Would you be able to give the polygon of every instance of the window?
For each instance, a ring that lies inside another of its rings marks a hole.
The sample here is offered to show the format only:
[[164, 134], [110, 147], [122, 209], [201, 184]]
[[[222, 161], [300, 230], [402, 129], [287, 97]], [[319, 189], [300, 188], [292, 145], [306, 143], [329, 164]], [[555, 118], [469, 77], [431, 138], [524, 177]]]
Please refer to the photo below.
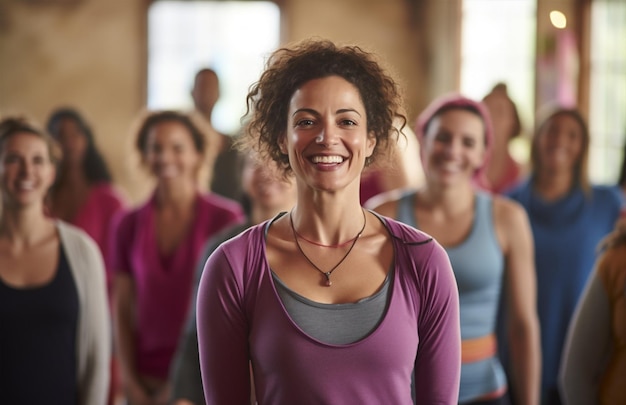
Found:
[[[516, 104], [526, 134], [530, 131], [534, 115], [534, 91], [536, 12], [536, 4], [534, 0], [463, 0], [462, 13], [461, 74], [461, 92], [469, 97], [480, 100], [489, 92], [496, 83], [503, 82], [507, 84], [509, 95]], [[523, 162], [528, 159], [528, 149], [523, 138], [517, 137], [511, 145], [511, 153], [518, 160]]]
[[275, 3], [267, 1], [155, 1], [150, 8], [148, 18], [148, 108], [189, 110], [194, 107], [190, 95], [195, 74], [200, 68], [209, 67], [216, 71], [220, 79], [220, 99], [214, 109], [212, 123], [218, 131], [233, 134], [239, 129], [241, 117], [245, 111], [245, 99], [249, 86], [258, 80], [267, 56], [279, 45], [280, 16], [278, 7]]
[[623, 157], [623, 147], [626, 138], [626, 47], [623, 42], [626, 37], [626, 3], [622, 0], [593, 0], [591, 11], [590, 92], [589, 124], [591, 135], [590, 162], [590, 175], [592, 181], [600, 183], [616, 183], [618, 179], [618, 173]]

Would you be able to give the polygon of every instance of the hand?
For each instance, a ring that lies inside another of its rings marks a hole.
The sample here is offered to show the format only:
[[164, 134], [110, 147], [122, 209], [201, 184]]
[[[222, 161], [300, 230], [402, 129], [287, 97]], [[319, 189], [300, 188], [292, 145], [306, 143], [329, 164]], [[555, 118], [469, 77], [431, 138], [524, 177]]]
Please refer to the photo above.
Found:
[[175, 400], [172, 405], [198, 405], [193, 402], [189, 400], [185, 399], [177, 399], [179, 400]]
[[170, 398], [171, 394], [171, 386], [168, 382], [159, 390], [152, 396], [154, 405], [168, 405], [169, 403]]
[[125, 392], [129, 405], [154, 405], [154, 401], [148, 394], [144, 387], [140, 385], [137, 381], [133, 381], [128, 384], [125, 389]]

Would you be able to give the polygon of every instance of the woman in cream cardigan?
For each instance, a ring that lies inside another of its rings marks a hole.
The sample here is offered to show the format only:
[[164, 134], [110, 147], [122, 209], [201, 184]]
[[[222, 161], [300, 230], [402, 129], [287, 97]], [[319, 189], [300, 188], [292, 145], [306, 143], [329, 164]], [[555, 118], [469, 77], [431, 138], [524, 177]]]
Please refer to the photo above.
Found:
[[51, 138], [42, 131], [22, 119], [9, 118], [0, 122], [0, 190], [2, 198], [2, 211], [0, 215], [0, 334], [0, 356], [2, 363], [0, 374], [0, 392], [5, 403], [81, 404], [96, 405], [105, 404], [109, 381], [109, 362], [111, 345], [103, 261], [97, 246], [84, 232], [65, 223], [47, 218], [44, 213], [44, 199], [54, 179], [58, 153]]

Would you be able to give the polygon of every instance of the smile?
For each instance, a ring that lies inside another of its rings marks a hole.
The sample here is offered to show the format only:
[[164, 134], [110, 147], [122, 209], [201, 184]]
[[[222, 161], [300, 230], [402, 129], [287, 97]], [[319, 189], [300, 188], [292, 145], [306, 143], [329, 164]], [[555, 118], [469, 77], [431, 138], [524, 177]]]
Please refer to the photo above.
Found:
[[343, 163], [344, 159], [343, 157], [336, 155], [329, 156], [323, 155], [316, 155], [311, 158], [312, 163], [331, 164], [336, 164]]

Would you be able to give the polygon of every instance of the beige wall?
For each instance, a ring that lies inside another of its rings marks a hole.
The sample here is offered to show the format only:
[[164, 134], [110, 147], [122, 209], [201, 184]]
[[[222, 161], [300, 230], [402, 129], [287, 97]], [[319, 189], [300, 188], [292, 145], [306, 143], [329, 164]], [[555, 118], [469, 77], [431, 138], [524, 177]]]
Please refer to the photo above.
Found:
[[145, 38], [145, 15], [142, 2], [123, 0], [64, 0], [33, 2], [0, 1], [0, 108], [0, 114], [22, 113], [44, 125], [50, 111], [57, 106], [66, 105], [78, 107], [92, 125], [99, 145], [106, 157], [119, 184], [134, 198], [136, 188], [128, 174], [126, 162], [127, 148], [120, 146], [128, 144], [129, 124], [144, 104]]
[[[145, 35], [147, 0], [35, 0], [28, 2], [0, 0], [0, 114], [24, 113], [43, 124], [52, 108], [61, 105], [77, 106], [92, 124], [100, 147], [111, 166], [118, 184], [136, 201], [144, 198], [148, 187], [133, 162], [134, 153], [131, 149], [130, 129], [145, 102], [146, 40]], [[451, 64], [446, 60], [456, 49], [446, 45], [453, 33], [447, 36], [435, 35], [440, 41], [435, 48], [427, 49], [423, 32], [429, 26], [427, 13], [442, 12], [429, 10], [421, 0], [341, 0], [281, 0], [283, 41], [287, 43], [313, 36], [319, 36], [345, 43], [356, 43], [378, 53], [395, 73], [405, 90], [410, 125], [433, 94], [455, 87], [454, 70], [443, 69]], [[440, 73], [434, 81], [425, 79], [434, 65]]]

